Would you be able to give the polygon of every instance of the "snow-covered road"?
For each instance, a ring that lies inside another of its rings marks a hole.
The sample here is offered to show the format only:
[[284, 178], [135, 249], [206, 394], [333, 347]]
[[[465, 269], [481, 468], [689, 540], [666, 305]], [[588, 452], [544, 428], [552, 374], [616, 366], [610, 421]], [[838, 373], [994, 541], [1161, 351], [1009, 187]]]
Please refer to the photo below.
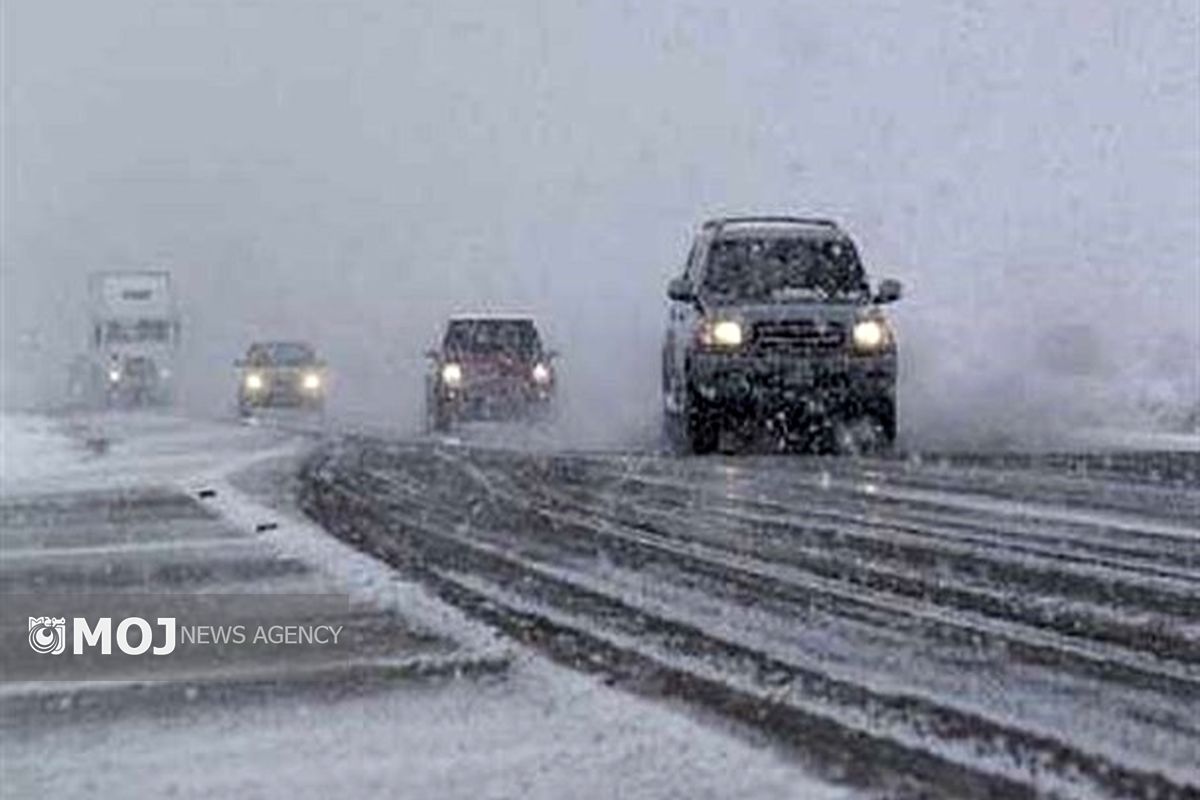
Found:
[[[804, 763], [720, 719], [609, 688], [602, 678], [570, 671], [501, 637], [384, 564], [327, 535], [291, 507], [290, 481], [312, 438], [283, 431], [144, 414], [120, 414], [52, 420], [34, 417], [3, 417], [0, 486], [0, 594], [4, 596], [0, 652], [0, 793], [5, 797], [381, 797], [470, 798], [848, 797], [859, 793], [818, 778]], [[95, 609], [112, 606], [143, 614], [186, 613], [190, 602], [240, 597], [239, 614], [287, 627], [317, 622], [341, 625], [352, 635], [338, 652], [277, 648], [224, 648], [215, 658], [185, 647], [161, 660], [72, 662], [73, 655], [34, 655], [25, 642], [26, 606], [57, 614], [73, 597]]]
[[446, 442], [401, 442], [360, 438], [330, 444], [306, 469], [307, 508], [332, 531], [423, 581], [441, 596], [557, 659], [650, 696], [677, 697], [757, 727], [842, 779], [889, 794], [914, 786], [934, 796], [1195, 797], [1200, 790], [1200, 460], [1196, 453], [1116, 453], [1092, 455], [982, 456], [866, 461], [811, 458], [666, 458], [650, 454], [540, 453]]

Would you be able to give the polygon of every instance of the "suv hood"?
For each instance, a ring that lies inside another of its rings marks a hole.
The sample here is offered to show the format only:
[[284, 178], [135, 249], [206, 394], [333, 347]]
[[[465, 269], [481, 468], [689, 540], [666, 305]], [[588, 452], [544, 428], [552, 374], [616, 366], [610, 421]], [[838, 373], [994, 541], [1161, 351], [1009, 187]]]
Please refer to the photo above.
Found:
[[790, 322], [807, 320], [839, 323], [849, 328], [870, 305], [848, 299], [842, 302], [824, 302], [814, 301], [744, 305], [738, 304], [704, 304], [705, 317], [736, 320], [749, 327], [760, 322]]

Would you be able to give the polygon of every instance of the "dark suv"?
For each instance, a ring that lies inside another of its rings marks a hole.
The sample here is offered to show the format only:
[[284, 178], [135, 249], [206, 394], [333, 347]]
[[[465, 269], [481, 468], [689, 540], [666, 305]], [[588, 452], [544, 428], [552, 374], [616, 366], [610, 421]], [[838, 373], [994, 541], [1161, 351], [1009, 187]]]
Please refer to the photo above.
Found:
[[866, 447], [883, 447], [894, 441], [896, 430], [896, 340], [879, 306], [899, 299], [902, 290], [898, 281], [884, 279], [873, 293], [850, 237], [831, 220], [784, 217], [740, 217], [705, 221], [695, 239], [683, 274], [669, 282], [670, 311], [662, 358], [662, 390], [667, 435], [679, 446], [697, 454], [716, 450], [722, 432], [752, 429], [778, 434], [774, 441], [806, 441], [826, 450], [857, 442]]
[[555, 393], [556, 377], [552, 362], [556, 354], [544, 348], [534, 320], [526, 316], [464, 315], [450, 318], [441, 339], [440, 346], [427, 352], [433, 366], [426, 380], [427, 428], [437, 431], [447, 431], [457, 420], [506, 419], [541, 419], [549, 415]]

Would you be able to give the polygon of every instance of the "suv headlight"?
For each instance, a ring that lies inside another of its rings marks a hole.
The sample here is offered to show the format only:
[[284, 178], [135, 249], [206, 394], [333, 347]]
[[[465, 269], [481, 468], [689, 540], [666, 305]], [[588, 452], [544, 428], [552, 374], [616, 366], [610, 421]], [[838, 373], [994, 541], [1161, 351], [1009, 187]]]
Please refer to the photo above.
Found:
[[886, 320], [879, 318], [868, 318], [857, 322], [854, 326], [852, 332], [853, 347], [856, 351], [862, 353], [876, 353], [893, 345], [893, 334]]
[[320, 389], [322, 384], [321, 376], [315, 372], [311, 372], [304, 375], [302, 384], [304, 389], [310, 391], [316, 391]]
[[449, 387], [456, 387], [461, 384], [463, 377], [463, 371], [461, 365], [451, 362], [443, 365], [440, 373], [443, 384]]
[[264, 380], [261, 374], [254, 372], [246, 374], [244, 381], [245, 388], [251, 391], [258, 391], [264, 388]]
[[532, 377], [535, 382], [539, 384], [546, 384], [550, 382], [552, 375], [549, 367], [546, 364], [538, 362], [532, 369]]
[[744, 338], [743, 327], [740, 322], [733, 320], [712, 320], [704, 323], [700, 330], [700, 343], [707, 347], [734, 348], [739, 347], [743, 344]]

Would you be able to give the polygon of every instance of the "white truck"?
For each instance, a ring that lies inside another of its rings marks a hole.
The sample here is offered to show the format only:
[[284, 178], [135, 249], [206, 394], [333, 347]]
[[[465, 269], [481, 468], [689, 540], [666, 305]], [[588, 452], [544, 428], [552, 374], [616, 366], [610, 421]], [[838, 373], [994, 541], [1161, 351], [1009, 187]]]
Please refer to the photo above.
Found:
[[181, 332], [180, 315], [172, 290], [169, 272], [161, 271], [110, 271], [90, 274], [88, 282], [88, 350], [74, 361], [70, 372], [69, 392], [73, 401], [91, 406], [120, 407], [166, 404], [170, 402]]

